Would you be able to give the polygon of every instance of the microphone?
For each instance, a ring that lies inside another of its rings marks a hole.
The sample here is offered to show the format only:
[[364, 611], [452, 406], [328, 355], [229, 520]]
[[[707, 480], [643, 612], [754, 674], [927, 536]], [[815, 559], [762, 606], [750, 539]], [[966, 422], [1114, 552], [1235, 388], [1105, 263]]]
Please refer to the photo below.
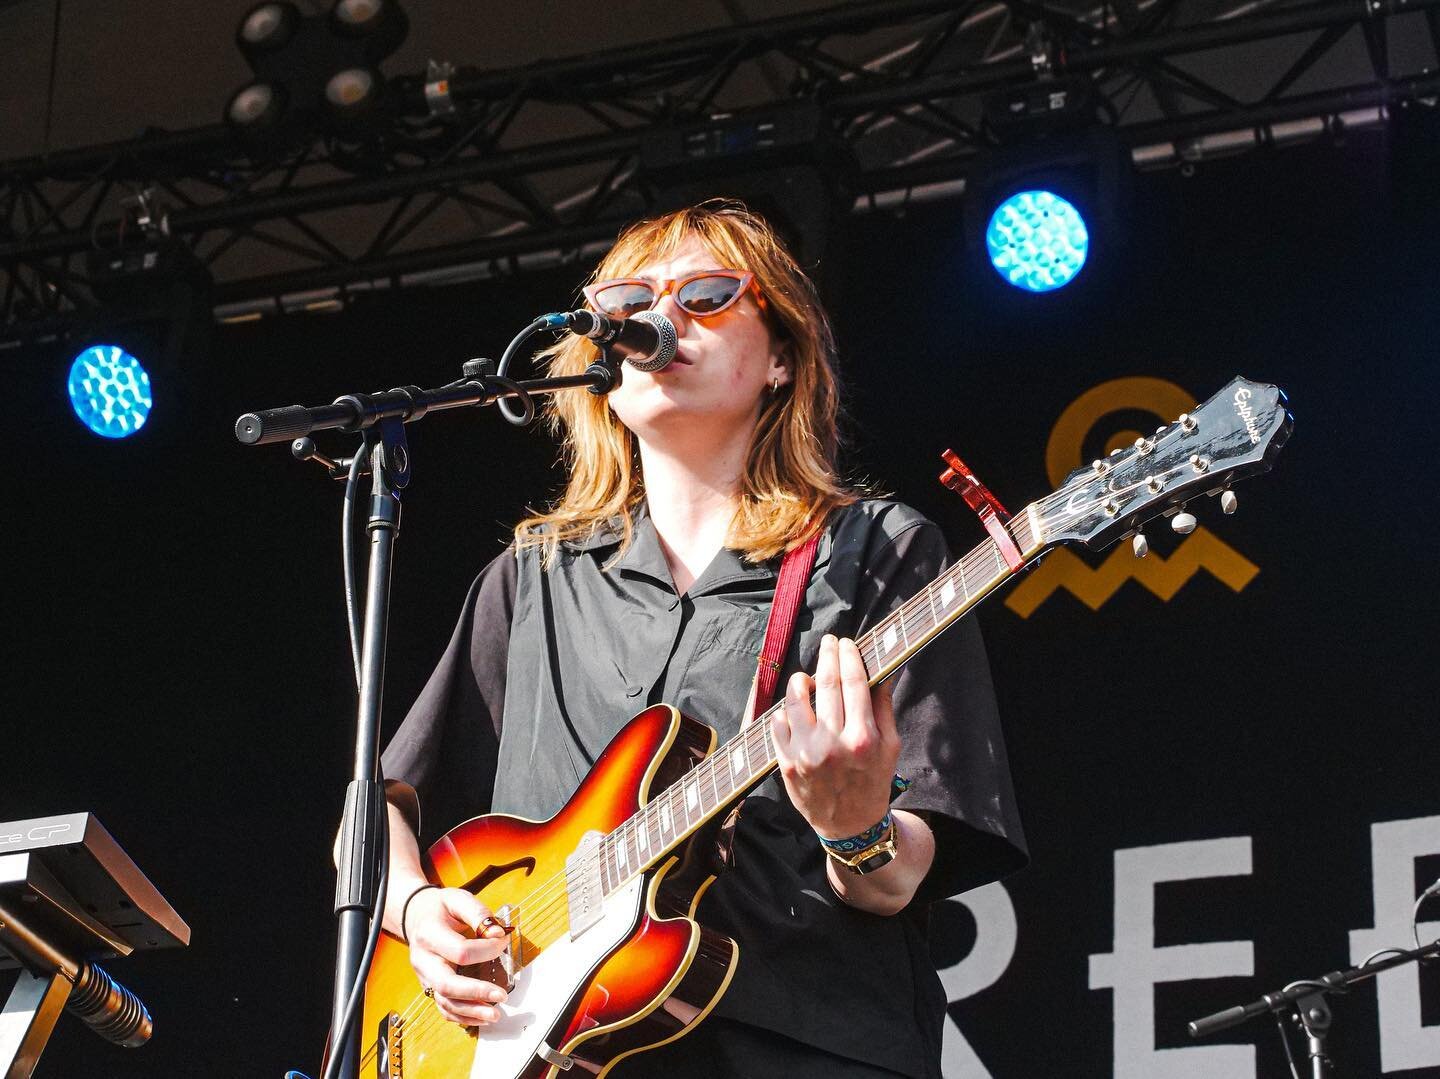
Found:
[[147, 1008], [132, 991], [117, 982], [97, 964], [86, 961], [74, 981], [74, 988], [66, 1007], [105, 1039], [125, 1047], [138, 1047], [150, 1039], [154, 1024]]
[[630, 318], [617, 319], [583, 309], [546, 316], [552, 329], [565, 329], [594, 341], [613, 355], [637, 370], [651, 372], [662, 369], [674, 360], [678, 347], [677, 331], [670, 320], [658, 312], [644, 311]]

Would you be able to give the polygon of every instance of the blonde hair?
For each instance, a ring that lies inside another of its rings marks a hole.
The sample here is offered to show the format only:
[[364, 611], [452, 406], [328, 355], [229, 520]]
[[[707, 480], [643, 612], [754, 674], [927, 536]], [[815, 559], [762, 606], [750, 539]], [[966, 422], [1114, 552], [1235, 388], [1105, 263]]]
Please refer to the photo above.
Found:
[[[669, 256], [691, 237], [699, 239], [725, 267], [751, 271], [763, 296], [768, 323], [789, 354], [791, 384], [765, 396], [747, 454], [736, 511], [726, 544], [754, 562], [770, 559], [803, 542], [831, 510], [858, 500], [858, 494], [841, 483], [837, 471], [839, 401], [832, 332], [814, 288], [769, 223], [734, 200], [712, 200], [627, 227], [597, 268], [591, 281], [628, 277], [649, 262]], [[516, 548], [540, 546], [544, 565], [552, 564], [560, 542], [587, 539], [600, 526], [617, 515], [623, 519], [619, 557], [632, 541], [632, 515], [645, 497], [636, 441], [602, 396], [575, 392], [551, 395], [545, 405], [546, 426], [559, 438], [569, 480], [561, 496], [547, 511], [534, 513], [516, 524]], [[597, 357], [594, 344], [572, 335], [541, 354], [551, 375], [579, 374]]]

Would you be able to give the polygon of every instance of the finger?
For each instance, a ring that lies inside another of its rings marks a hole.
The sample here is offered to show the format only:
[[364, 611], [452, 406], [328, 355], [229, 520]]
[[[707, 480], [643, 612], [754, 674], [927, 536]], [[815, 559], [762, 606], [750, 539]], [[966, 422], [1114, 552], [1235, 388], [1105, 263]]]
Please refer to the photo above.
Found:
[[453, 919], [472, 932], [478, 932], [482, 921], [492, 913], [474, 894], [459, 888], [446, 888], [439, 891], [444, 911]]
[[854, 641], [849, 638], [839, 642], [838, 655], [844, 712], [844, 736], [851, 745], [860, 748], [871, 744], [879, 736], [872, 710], [872, 702], [867, 673], [863, 660]]
[[875, 687], [871, 693], [872, 713], [877, 731], [882, 740], [895, 741], [899, 738], [894, 716], [893, 695], [895, 680], [891, 678]]
[[455, 971], [441, 958], [433, 954], [422, 953], [412, 957], [412, 965], [422, 986], [432, 989], [437, 998], [443, 998], [455, 1005], [469, 1006], [484, 1003], [496, 1003], [504, 1000], [506, 996], [504, 990], [490, 982], [465, 976]]
[[817, 724], [837, 734], [844, 728], [844, 704], [840, 676], [838, 639], [833, 635], [827, 634], [822, 639], [814, 678], [815, 688], [815, 703], [814, 708]]
[[787, 716], [788, 702], [788, 692], [787, 700], [782, 707], [773, 711], [770, 718], [772, 742], [775, 748], [778, 762], [783, 766], [789, 761], [791, 730]]
[[506, 949], [507, 942], [503, 937], [498, 939], [490, 937], [478, 938], [470, 937], [444, 925], [430, 923], [418, 926], [412, 934], [412, 944], [434, 953], [453, 966], [464, 966], [494, 958]]
[[499, 1009], [489, 1005], [466, 1005], [449, 1001], [437, 993], [433, 999], [436, 1007], [445, 1019], [462, 1026], [483, 1026], [491, 1024], [499, 1020], [502, 1014]]
[[815, 690], [814, 679], [802, 672], [797, 672], [788, 680], [784, 708], [785, 718], [790, 730], [792, 740], [801, 738], [816, 725], [816, 713], [811, 704], [811, 697]]

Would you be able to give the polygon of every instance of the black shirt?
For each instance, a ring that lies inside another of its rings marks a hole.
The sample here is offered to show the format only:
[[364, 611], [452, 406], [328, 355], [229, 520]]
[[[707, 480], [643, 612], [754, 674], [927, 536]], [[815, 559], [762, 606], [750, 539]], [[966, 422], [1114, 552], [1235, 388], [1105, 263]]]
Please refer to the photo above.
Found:
[[[505, 551], [474, 582], [449, 648], [382, 759], [386, 777], [415, 786], [424, 810], [424, 844], [471, 816], [494, 810], [542, 820], [557, 812], [621, 725], [648, 704], [664, 701], [716, 729], [722, 743], [740, 728], [780, 563], [751, 564], [724, 548], [684, 595], [677, 595], [655, 529], [642, 510], [628, 551], [607, 568], [620, 539], [614, 521], [583, 543], [563, 544], [553, 567], [542, 572], [538, 550]], [[844, 906], [827, 886], [823, 851], [775, 774], [745, 800], [735, 838], [736, 866], [707, 891], [697, 913], [702, 922], [738, 940], [739, 967], [715, 1014], [907, 1075], [938, 1075], [945, 996], [930, 962], [924, 933], [927, 902], [997, 879], [1026, 859], [983, 645], [974, 619], [965, 619], [913, 659], [897, 678], [893, 704], [903, 746], [898, 771], [913, 783], [894, 805], [924, 815], [937, 836], [937, 859], [914, 904], [893, 918], [876, 916]], [[823, 634], [856, 637], [940, 574], [948, 554], [939, 529], [912, 510], [894, 501], [866, 500], [834, 513], [822, 537], [780, 684], [795, 670], [813, 670]]]

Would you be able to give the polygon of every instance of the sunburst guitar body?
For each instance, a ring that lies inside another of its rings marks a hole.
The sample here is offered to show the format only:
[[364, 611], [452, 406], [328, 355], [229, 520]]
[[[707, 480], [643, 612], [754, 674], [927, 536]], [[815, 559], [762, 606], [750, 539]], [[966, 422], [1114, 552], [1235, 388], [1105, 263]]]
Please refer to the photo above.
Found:
[[537, 822], [504, 815], [478, 816], [438, 839], [428, 852], [436, 884], [467, 889], [514, 929], [502, 959], [462, 971], [510, 988], [501, 1021], [472, 1031], [445, 1020], [424, 995], [403, 942], [383, 934], [366, 983], [360, 1076], [399, 1079], [534, 1079], [559, 1074], [604, 1074], [622, 1057], [676, 1039], [706, 1015], [730, 981], [738, 954], [733, 940], [700, 926], [690, 915], [716, 872], [716, 826], [712, 814], [676, 835], [648, 835], [642, 852], [638, 834], [627, 857], [601, 837], [618, 834], [660, 792], [679, 783], [714, 749], [715, 732], [664, 704], [643, 711], [622, 729], [564, 808], [549, 821]]

